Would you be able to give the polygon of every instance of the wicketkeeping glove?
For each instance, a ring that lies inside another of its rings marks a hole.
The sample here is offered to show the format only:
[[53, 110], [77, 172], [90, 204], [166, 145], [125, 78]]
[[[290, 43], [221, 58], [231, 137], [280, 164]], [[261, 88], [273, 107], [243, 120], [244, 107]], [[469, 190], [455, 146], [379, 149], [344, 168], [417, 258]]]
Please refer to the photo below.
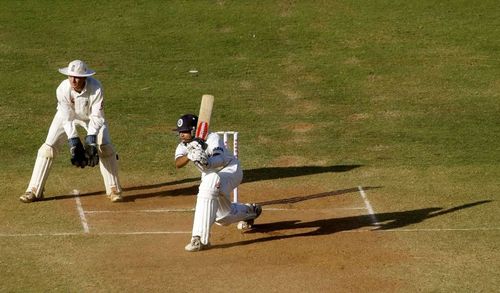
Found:
[[97, 136], [95, 135], [89, 135], [85, 137], [86, 146], [85, 153], [87, 160], [87, 165], [93, 167], [97, 165], [99, 163], [99, 159], [97, 147]]
[[83, 168], [87, 165], [87, 161], [84, 148], [82, 143], [79, 137], [77, 137], [69, 139], [69, 142], [71, 158], [71, 164], [77, 167]]

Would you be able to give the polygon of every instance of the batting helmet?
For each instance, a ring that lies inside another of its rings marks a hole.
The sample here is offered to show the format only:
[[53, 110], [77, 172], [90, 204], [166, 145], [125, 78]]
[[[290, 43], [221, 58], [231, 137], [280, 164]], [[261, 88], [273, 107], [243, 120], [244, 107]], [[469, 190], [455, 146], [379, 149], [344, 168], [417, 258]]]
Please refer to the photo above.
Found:
[[185, 114], [179, 118], [177, 122], [177, 126], [174, 130], [178, 132], [182, 132], [191, 131], [191, 132], [193, 136], [197, 126], [198, 118], [196, 115], [192, 114]]

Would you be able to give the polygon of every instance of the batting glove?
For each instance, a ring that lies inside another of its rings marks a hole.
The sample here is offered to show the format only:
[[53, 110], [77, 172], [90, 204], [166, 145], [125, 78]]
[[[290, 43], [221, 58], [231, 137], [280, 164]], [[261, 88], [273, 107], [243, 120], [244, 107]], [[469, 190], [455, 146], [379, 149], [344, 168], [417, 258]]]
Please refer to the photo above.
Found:
[[203, 150], [199, 149], [194, 149], [190, 151], [189, 151], [187, 155], [188, 159], [190, 160], [202, 171], [208, 167], [208, 157], [207, 155]]

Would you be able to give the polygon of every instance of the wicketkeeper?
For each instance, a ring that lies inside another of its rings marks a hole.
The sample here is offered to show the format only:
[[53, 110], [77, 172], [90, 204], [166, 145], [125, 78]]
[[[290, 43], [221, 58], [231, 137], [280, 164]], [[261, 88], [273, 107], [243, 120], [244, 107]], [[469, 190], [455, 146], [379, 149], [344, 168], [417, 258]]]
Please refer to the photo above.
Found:
[[243, 174], [239, 160], [225, 147], [223, 141], [217, 133], [210, 133], [205, 143], [194, 138], [197, 126], [198, 116], [191, 114], [187, 114], [180, 117], [174, 130], [178, 132], [180, 140], [175, 152], [175, 164], [177, 168], [183, 167], [191, 161], [202, 173], [195, 209], [191, 242], [185, 247], [185, 251], [198, 251], [209, 247], [209, 239], [211, 227], [214, 223], [224, 226], [241, 221], [252, 221], [260, 215], [262, 210], [258, 204], [251, 204], [231, 203], [230, 198], [230, 192], [242, 182]]
[[[100, 82], [92, 77], [95, 73], [83, 61], [75, 60], [69, 63], [68, 67], [59, 69], [60, 73], [69, 77], [61, 82], [56, 91], [57, 101], [57, 111], [50, 127], [44, 144], [39, 148], [31, 179], [26, 191], [20, 198], [21, 202], [29, 203], [43, 198], [44, 186], [48, 177], [53, 160], [63, 144], [68, 143], [71, 156], [70, 160], [73, 165], [79, 168], [83, 168], [87, 166], [93, 167], [99, 164], [104, 181], [106, 192], [112, 202], [122, 201], [121, 191], [118, 175], [118, 158], [112, 144], [103, 109], [103, 90]], [[81, 141], [76, 128], [81, 127], [86, 130], [85, 145]]]

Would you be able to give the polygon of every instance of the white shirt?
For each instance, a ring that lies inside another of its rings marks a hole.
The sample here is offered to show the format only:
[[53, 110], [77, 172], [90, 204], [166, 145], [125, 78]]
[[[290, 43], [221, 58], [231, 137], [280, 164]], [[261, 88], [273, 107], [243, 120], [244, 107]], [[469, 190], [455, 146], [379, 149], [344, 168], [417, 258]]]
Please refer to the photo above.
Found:
[[57, 109], [59, 113], [64, 119], [63, 126], [68, 138], [68, 139], [73, 138], [78, 136], [76, 128], [75, 120], [80, 120], [86, 123], [88, 135], [97, 135], [101, 127], [104, 125], [105, 121], [103, 109], [103, 92], [101, 84], [99, 81], [91, 77], [87, 77], [83, 90], [79, 93], [73, 90], [68, 79], [61, 82], [56, 91], [57, 100], [58, 102]]

